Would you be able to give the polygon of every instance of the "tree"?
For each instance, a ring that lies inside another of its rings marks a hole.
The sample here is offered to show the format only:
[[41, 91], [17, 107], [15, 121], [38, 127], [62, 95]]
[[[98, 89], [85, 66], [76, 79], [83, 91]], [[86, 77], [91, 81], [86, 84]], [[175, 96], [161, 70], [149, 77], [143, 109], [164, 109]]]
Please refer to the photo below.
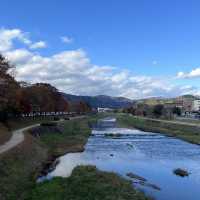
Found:
[[180, 108], [175, 106], [174, 108], [173, 106], [172, 113], [177, 115], [180, 116], [181, 114], [181, 109]]
[[158, 104], [153, 107], [153, 112], [154, 116], [158, 118], [162, 116], [164, 111], [164, 106], [162, 104]]
[[9, 60], [6, 60], [0, 53], [0, 74], [7, 74], [9, 70], [10, 70], [14, 67], [12, 66], [11, 65], [8, 61]]
[[58, 91], [57, 89], [49, 84], [43, 83], [37, 83], [35, 84], [26, 86], [22, 88], [22, 95], [23, 97], [21, 101], [21, 105], [23, 108], [23, 112], [26, 112], [27, 108], [31, 110], [29, 111], [35, 111], [34, 107], [35, 108], [40, 111], [43, 112], [51, 112], [64, 111], [68, 111], [68, 103]]
[[1, 55], [0, 56], [0, 120], [2, 121], [6, 121], [8, 116], [17, 114], [19, 110], [19, 102], [18, 95], [20, 88], [19, 84], [15, 80], [14, 78], [10, 73], [13, 68], [7, 60]]
[[[0, 121], [6, 121], [9, 117], [16, 116], [21, 113], [38, 112], [52, 112], [69, 111], [69, 103], [57, 89], [51, 85], [47, 83], [42, 83], [30, 84], [23, 82], [17, 82], [11, 72], [15, 68], [0, 54]], [[91, 110], [90, 106], [83, 102], [78, 102], [74, 107], [76, 111], [81, 113], [83, 112], [87, 112]]]

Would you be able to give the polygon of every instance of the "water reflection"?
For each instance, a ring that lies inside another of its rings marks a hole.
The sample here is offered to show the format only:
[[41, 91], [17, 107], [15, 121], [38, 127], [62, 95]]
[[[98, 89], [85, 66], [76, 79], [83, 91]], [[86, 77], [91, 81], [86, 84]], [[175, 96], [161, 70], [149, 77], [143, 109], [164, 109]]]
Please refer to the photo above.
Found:
[[[127, 178], [126, 173], [132, 172], [146, 178], [149, 183], [153, 183], [161, 188], [160, 191], [136, 183], [136, 186], [159, 200], [175, 200], [179, 199], [184, 200], [200, 200], [200, 150], [199, 146], [187, 143], [183, 141], [174, 138], [168, 137], [155, 133], [149, 133], [132, 129], [116, 128], [116, 119], [108, 118], [98, 122], [98, 127], [94, 128], [83, 153], [71, 153], [61, 157], [60, 162], [54, 171], [49, 174], [46, 178], [50, 178], [56, 176], [61, 176], [66, 177], [70, 175], [74, 167], [78, 165], [84, 165], [89, 164], [96, 165], [100, 170], [112, 171], [116, 172]], [[191, 174], [189, 177], [181, 178], [174, 175], [173, 170], [180, 167], [187, 169]]]

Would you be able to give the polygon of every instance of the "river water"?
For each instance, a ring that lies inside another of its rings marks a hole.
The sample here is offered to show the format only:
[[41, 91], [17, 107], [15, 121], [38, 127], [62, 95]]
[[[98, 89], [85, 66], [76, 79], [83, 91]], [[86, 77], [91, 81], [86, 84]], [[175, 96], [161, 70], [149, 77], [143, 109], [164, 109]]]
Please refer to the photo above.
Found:
[[[155, 133], [145, 132], [135, 129], [117, 128], [115, 118], [106, 118], [99, 121], [96, 127], [92, 129], [92, 134], [89, 138], [83, 153], [70, 153], [60, 157], [60, 161], [55, 170], [48, 174], [46, 178], [48, 179], [57, 176], [68, 177], [76, 165], [95, 165], [100, 169], [106, 171], [113, 171], [128, 179], [133, 181], [134, 186], [158, 200], [200, 200], [200, 146], [188, 143], [181, 140]], [[172, 171], [177, 168], [181, 168], [185, 169], [191, 173], [188, 177], [182, 177], [176, 176]], [[147, 179], [147, 182], [142, 182], [138, 180], [129, 178], [126, 174], [131, 172]], [[152, 184], [157, 186], [161, 189], [159, 191], [157, 187], [152, 187]]]

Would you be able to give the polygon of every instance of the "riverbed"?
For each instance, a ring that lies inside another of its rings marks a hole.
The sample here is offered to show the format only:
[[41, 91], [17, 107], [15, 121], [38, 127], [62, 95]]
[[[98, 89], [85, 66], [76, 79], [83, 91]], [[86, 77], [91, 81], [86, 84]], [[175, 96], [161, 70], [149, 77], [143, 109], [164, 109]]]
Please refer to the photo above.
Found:
[[[49, 179], [56, 176], [68, 177], [77, 165], [95, 165], [101, 170], [115, 172], [132, 181], [134, 186], [158, 200], [175, 200], [179, 199], [184, 200], [200, 200], [200, 147], [197, 145], [191, 144], [175, 138], [156, 133], [146, 132], [134, 129], [121, 128], [117, 127], [116, 118], [106, 118], [100, 121], [94, 127], [85, 147], [85, 151], [81, 153], [69, 153], [59, 158], [60, 161], [55, 170], [51, 172], [44, 178]], [[182, 168], [186, 170], [191, 174], [187, 177], [182, 177], [176, 176], [172, 171], [177, 168]], [[148, 181], [142, 181], [136, 178], [130, 178], [126, 173], [132, 173], [140, 176], [146, 179]]]

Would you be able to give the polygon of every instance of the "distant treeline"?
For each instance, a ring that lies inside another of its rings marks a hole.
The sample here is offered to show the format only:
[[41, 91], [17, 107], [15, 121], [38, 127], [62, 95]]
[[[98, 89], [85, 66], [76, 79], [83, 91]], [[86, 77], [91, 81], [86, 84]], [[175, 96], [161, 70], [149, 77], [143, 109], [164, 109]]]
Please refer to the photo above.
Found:
[[23, 82], [18, 82], [13, 75], [12, 75], [15, 69], [1, 54], [0, 56], [0, 121], [6, 121], [8, 118], [22, 116], [20, 115], [24, 113], [45, 112], [60, 112], [58, 111], [65, 112], [86, 112], [90, 110], [90, 106], [84, 102], [68, 102], [56, 88], [47, 83], [39, 83], [31, 84]]
[[124, 109], [123, 112], [132, 114], [133, 115], [146, 117], [157, 118], [161, 118], [170, 119], [174, 118], [175, 115], [180, 116], [181, 114], [181, 110], [179, 107], [175, 106], [173, 106], [169, 107], [162, 104], [150, 105], [145, 104], [141, 103], [135, 105]]

